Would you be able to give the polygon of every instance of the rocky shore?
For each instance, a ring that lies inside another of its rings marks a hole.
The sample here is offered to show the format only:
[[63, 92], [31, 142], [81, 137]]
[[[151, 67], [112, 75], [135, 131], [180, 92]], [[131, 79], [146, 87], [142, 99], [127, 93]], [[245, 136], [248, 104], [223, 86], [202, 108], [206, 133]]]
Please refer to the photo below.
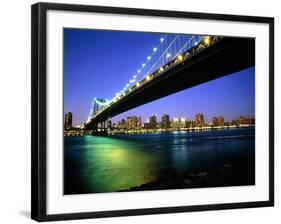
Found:
[[195, 188], [210, 187], [236, 186], [249, 185], [255, 185], [255, 178], [252, 171], [247, 164], [234, 164], [226, 163], [211, 169], [202, 168], [190, 170], [180, 174], [174, 172], [170, 170], [164, 170], [161, 172], [162, 174], [157, 180], [124, 190], [121, 192], [132, 191], [156, 190], [175, 189]]

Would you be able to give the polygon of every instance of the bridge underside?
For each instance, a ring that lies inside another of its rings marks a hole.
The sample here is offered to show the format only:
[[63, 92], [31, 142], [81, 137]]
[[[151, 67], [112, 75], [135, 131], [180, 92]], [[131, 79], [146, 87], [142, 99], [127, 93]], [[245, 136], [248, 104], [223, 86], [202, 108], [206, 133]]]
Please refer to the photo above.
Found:
[[161, 98], [172, 94], [221, 77], [244, 69], [255, 65], [255, 39], [251, 38], [230, 38], [226, 37], [213, 45], [207, 48], [183, 62], [179, 64], [140, 87], [140, 88], [133, 91], [108, 108], [91, 120], [91, 122], [85, 127], [91, 128], [97, 124], [119, 114], [139, 106]]

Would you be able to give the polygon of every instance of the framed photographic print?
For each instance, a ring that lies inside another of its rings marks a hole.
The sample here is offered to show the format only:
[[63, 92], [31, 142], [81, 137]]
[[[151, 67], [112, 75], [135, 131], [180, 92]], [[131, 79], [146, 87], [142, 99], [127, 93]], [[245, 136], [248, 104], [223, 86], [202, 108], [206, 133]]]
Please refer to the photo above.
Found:
[[269, 206], [274, 205], [274, 77], [274, 18], [123, 8], [45, 3], [39, 3], [32, 6], [32, 219], [39, 221], [45, 221], [167, 213]]

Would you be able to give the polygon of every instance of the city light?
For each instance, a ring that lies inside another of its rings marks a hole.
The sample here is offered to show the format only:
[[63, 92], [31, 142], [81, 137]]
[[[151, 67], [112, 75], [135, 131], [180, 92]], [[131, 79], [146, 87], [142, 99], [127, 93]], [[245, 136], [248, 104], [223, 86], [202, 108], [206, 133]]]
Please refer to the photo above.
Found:
[[205, 38], [204, 36], [204, 44], [209, 45], [210, 43], [210, 36], [206, 36]]
[[150, 81], [151, 79], [151, 78], [148, 74], [146, 77], [146, 81]]
[[180, 62], [181, 61], [183, 60], [183, 56], [182, 55], [178, 55], [177, 58]]

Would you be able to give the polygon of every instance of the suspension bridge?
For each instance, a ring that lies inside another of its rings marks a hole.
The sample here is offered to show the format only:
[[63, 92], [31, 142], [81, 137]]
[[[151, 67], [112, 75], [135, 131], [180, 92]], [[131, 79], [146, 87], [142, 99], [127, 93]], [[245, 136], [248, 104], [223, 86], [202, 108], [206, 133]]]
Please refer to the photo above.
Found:
[[119, 114], [134, 108], [180, 91], [244, 69], [255, 65], [255, 40], [252, 38], [234, 38], [228, 37], [174, 34], [166, 34], [160, 39], [158, 44], [152, 48], [151, 54], [148, 56], [120, 91], [115, 94], [111, 99], [98, 98], [94, 98], [93, 103], [88, 118], [83, 127], [87, 129], [97, 130], [98, 124], [101, 126], [101, 130], [105, 130], [107, 120]]

